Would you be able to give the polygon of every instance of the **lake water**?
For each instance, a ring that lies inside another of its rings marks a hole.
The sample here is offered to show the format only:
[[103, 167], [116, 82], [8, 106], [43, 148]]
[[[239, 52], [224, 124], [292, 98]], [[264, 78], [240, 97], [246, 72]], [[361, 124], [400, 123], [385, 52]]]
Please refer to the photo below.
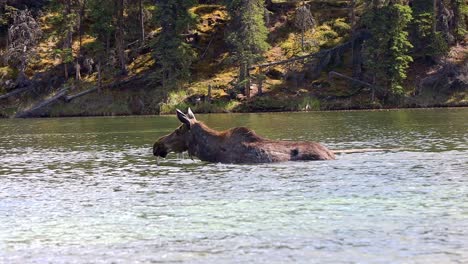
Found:
[[384, 111], [198, 115], [198, 119], [217, 129], [239, 126], [251, 126], [258, 134], [274, 139], [319, 141], [333, 149], [370, 148], [404, 148], [400, 150], [337, 155], [337, 160], [255, 165], [211, 164], [189, 159], [178, 159], [173, 155], [157, 164], [151, 153], [152, 143], [159, 137], [174, 130], [179, 123], [174, 116], [13, 120], [0, 120], [0, 263], [292, 263], [468, 263], [468, 108], [452, 109]]

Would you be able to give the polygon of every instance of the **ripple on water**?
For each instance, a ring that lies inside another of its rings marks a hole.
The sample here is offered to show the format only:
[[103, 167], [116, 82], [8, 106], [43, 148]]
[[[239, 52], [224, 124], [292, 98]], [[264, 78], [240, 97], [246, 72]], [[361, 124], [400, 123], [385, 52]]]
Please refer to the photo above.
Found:
[[[159, 167], [151, 156], [150, 144], [129, 144], [121, 140], [129, 135], [125, 133], [110, 134], [112, 139], [96, 140], [98, 134], [73, 135], [70, 145], [54, 146], [30, 139], [29, 145], [22, 143], [15, 147], [12, 141], [0, 145], [0, 230], [8, 230], [0, 233], [0, 263], [31, 263], [150, 262], [181, 262], [202, 263], [239, 262], [274, 263], [295, 262], [299, 263], [382, 262], [388, 263], [468, 262], [468, 193], [466, 132], [455, 134], [452, 140], [438, 130], [427, 134], [420, 126], [415, 133], [404, 129], [380, 138], [375, 130], [343, 142], [340, 135], [330, 138], [330, 145], [337, 148], [404, 146], [409, 150], [386, 152], [374, 152], [339, 155], [337, 161], [247, 165], [211, 164], [189, 159], [178, 160], [173, 158], [162, 160]], [[65, 139], [69, 136], [59, 133], [48, 137]], [[139, 135], [144, 142], [151, 140]], [[11, 134], [5, 138], [18, 138]]]

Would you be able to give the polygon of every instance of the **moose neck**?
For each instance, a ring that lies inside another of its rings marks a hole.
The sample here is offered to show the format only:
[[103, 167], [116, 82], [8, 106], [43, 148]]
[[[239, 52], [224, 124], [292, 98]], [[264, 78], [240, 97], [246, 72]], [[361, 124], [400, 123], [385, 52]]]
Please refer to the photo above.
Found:
[[223, 139], [222, 133], [212, 129], [201, 123], [196, 123], [191, 127], [190, 131], [190, 135], [188, 138], [187, 147], [188, 145], [188, 151], [190, 155], [195, 156], [201, 159], [201, 160], [214, 162], [218, 161], [218, 160]]

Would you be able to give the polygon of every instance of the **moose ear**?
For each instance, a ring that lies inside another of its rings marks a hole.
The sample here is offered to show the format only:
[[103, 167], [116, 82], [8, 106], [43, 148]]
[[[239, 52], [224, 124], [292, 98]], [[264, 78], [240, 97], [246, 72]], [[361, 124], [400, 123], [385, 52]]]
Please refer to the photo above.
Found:
[[181, 122], [186, 125], [190, 128], [190, 121], [188, 117], [181, 111], [178, 109], [177, 110], [176, 108], [177, 116], [180, 121]]
[[187, 115], [189, 118], [190, 119], [196, 120], [196, 118], [190, 107], [188, 109]]

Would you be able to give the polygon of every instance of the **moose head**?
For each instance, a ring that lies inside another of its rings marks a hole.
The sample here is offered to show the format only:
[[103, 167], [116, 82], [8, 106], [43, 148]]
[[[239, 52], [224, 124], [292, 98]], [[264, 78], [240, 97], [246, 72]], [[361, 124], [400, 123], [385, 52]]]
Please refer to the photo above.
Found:
[[198, 122], [195, 117], [191, 109], [189, 107], [187, 114], [185, 114], [177, 108], [177, 117], [182, 124], [173, 132], [167, 135], [160, 138], [154, 143], [153, 148], [153, 155], [159, 157], [166, 157], [169, 152], [181, 153], [188, 150], [189, 132], [191, 128], [194, 124]]

